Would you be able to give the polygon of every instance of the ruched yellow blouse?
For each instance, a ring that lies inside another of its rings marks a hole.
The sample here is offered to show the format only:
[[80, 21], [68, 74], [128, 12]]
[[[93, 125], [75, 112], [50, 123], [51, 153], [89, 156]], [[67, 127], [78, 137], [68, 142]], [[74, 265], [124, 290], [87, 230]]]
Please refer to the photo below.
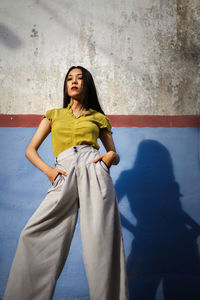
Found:
[[85, 114], [80, 114], [77, 118], [73, 113], [70, 104], [66, 108], [54, 109], [48, 110], [43, 117], [49, 119], [51, 123], [52, 144], [54, 156], [57, 157], [60, 153], [69, 148], [73, 146], [86, 144], [87, 145], [91, 145], [97, 149], [99, 149], [99, 145], [97, 141], [100, 134], [100, 128], [106, 128], [112, 133], [111, 129], [111, 125], [109, 119], [103, 114], [93, 109], [89, 109], [89, 113]]

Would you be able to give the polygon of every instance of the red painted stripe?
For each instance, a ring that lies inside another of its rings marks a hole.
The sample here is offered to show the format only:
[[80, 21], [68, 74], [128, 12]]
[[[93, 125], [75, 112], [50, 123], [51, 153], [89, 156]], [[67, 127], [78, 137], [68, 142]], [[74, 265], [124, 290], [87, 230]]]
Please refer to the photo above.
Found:
[[[177, 116], [155, 115], [107, 115], [111, 122], [113, 127], [200, 127], [200, 115], [181, 115]], [[20, 114], [0, 114], [0, 127], [36, 127], [39, 125], [42, 115]]]
[[109, 116], [108, 116], [111, 121], [113, 127], [200, 127], [200, 115], [181, 115], [177, 116], [155, 115], [111, 115]]

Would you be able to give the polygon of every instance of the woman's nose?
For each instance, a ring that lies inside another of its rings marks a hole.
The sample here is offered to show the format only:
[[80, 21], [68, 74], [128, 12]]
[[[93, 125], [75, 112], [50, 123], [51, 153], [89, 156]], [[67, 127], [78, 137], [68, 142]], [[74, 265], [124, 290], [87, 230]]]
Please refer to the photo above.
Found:
[[77, 81], [76, 77], [75, 78], [74, 77], [72, 81], [73, 85], [75, 83], [77, 83]]

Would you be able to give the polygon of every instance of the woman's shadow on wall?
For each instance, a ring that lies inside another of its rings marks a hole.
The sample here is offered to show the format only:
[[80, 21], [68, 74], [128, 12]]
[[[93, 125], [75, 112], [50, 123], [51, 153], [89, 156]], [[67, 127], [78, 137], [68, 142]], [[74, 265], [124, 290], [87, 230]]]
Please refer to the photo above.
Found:
[[121, 214], [121, 221], [123, 226], [134, 234], [131, 251], [127, 261], [127, 268], [129, 284], [130, 300], [155, 300], [156, 292], [161, 280], [163, 284], [163, 296], [165, 300], [193, 300], [200, 299], [200, 274], [197, 238], [200, 232], [200, 226], [182, 209], [180, 199], [181, 195], [179, 189], [179, 185], [176, 181], [174, 175], [172, 161], [169, 152], [165, 146], [158, 142], [153, 140], [143, 140], [139, 145], [133, 168], [122, 172], [116, 183], [116, 190], [119, 202], [125, 194], [130, 204], [131, 210], [137, 221], [135, 226]]

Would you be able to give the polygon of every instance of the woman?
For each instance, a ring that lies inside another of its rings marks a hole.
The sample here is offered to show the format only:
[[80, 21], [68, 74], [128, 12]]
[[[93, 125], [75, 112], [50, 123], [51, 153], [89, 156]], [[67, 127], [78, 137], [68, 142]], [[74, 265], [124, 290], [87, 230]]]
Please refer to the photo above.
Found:
[[[127, 300], [128, 296], [124, 250], [117, 202], [113, 185], [109, 172], [110, 165], [119, 163], [119, 158], [112, 138], [110, 122], [104, 114], [99, 104], [94, 81], [89, 71], [80, 66], [72, 66], [67, 73], [64, 85], [64, 108], [48, 110], [42, 120], [26, 151], [26, 157], [38, 168], [44, 172], [52, 183], [52, 187], [48, 190], [45, 198], [28, 222], [21, 233], [3, 300], [47, 300], [52, 299], [56, 283], [67, 258], [77, 219], [78, 209], [80, 207], [80, 222], [84, 262], [89, 286], [91, 300]], [[52, 144], [55, 157], [55, 168], [50, 167], [39, 156], [37, 150], [50, 131], [52, 135]], [[107, 152], [99, 155], [97, 137], [99, 136]]]

